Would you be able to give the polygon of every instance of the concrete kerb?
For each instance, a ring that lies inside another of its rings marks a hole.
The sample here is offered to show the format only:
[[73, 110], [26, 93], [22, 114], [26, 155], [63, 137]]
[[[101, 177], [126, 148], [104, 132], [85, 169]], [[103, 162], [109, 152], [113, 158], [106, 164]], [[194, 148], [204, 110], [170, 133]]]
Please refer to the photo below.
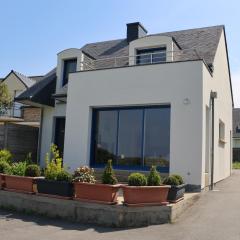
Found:
[[6, 191], [0, 190], [0, 207], [27, 213], [41, 215], [52, 218], [59, 218], [65, 220], [87, 224], [93, 224], [106, 227], [117, 227], [121, 228], [138, 227], [146, 226], [156, 224], [160, 224], [172, 222], [175, 222], [179, 216], [197, 200], [199, 199], [201, 193], [197, 193], [185, 194], [185, 199], [175, 204], [170, 204], [166, 206], [157, 206], [135, 207], [127, 207], [121, 204], [113, 205], [107, 205], [91, 203], [60, 199], [46, 197]]

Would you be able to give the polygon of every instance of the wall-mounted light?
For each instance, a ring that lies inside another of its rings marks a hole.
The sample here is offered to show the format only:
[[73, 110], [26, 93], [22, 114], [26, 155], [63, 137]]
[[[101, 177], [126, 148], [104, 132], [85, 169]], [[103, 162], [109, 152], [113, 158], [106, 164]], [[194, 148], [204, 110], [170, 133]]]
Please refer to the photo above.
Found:
[[183, 101], [184, 106], [185, 105], [189, 105], [191, 102], [189, 98], [185, 98]]

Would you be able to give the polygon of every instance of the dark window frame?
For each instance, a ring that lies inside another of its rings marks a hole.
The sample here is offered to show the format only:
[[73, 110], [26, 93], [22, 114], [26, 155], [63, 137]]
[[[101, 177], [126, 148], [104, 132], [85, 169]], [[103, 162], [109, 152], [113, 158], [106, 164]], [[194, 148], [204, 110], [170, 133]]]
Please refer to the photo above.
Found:
[[[166, 51], [167, 53], [167, 47], [165, 46], [161, 46], [161, 47], [143, 48], [136, 49], [136, 65], [140, 65], [149, 64], [159, 63], [166, 62], [167, 60]], [[165, 54], [164, 58], [165, 59], [161, 61], [157, 61], [153, 59], [153, 55], [151, 54], [157, 54], [157, 53], [161, 54]], [[145, 60], [143, 59], [141, 59], [141, 57], [145, 58]], [[142, 61], [144, 62], [141, 62]]]
[[[64, 59], [63, 62], [63, 69], [62, 82], [62, 86], [64, 86], [68, 83], [69, 77], [69, 73], [71, 73], [76, 72], [77, 68], [77, 58], [72, 58], [68, 59]], [[76, 64], [76, 68], [75, 71], [69, 72], [67, 74], [67, 64], [69, 63], [74, 63]]]
[[[120, 110], [139, 109], [146, 110], [144, 109], [159, 108], [169, 108], [170, 110], [170, 116], [169, 120], [171, 126], [171, 106], [170, 104], [168, 105], [161, 105], [141, 106], [121, 107], [112, 107], [96, 108], [92, 108], [92, 122], [91, 127], [90, 156], [90, 166], [94, 168], [104, 168], [106, 164], [101, 164], [95, 163], [95, 142], [97, 126], [96, 122], [97, 114], [98, 111], [113, 111], [117, 110], [118, 112], [118, 122], [119, 120], [119, 112]], [[115, 169], [126, 170], [134, 170], [147, 171], [151, 168], [148, 166], [143, 166], [145, 165], [137, 166], [122, 166], [112, 164]], [[158, 170], [163, 173], [169, 173], [170, 163], [170, 155], [169, 158], [169, 166], [165, 167], [157, 167]], [[170, 141], [169, 143], [169, 156], [170, 154]], [[143, 165], [144, 163], [144, 157], [143, 155], [142, 159]], [[143, 145], [142, 147], [142, 154], [144, 154]], [[142, 112], [144, 112], [143, 117], [144, 119], [145, 115], [145, 111]], [[171, 133], [171, 128], [169, 130]]]

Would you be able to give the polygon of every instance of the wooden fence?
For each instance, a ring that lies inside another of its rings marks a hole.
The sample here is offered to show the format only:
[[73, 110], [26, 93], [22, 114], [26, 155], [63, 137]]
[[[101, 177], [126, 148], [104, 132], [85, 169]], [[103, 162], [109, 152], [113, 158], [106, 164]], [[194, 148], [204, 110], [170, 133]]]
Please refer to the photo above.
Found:
[[38, 136], [39, 128], [37, 127], [27, 125], [23, 125], [6, 122], [4, 123], [0, 123], [0, 149], [8, 149], [13, 155], [15, 161], [20, 161], [25, 159], [28, 153], [32, 152], [32, 160], [35, 161], [37, 160], [38, 138]]

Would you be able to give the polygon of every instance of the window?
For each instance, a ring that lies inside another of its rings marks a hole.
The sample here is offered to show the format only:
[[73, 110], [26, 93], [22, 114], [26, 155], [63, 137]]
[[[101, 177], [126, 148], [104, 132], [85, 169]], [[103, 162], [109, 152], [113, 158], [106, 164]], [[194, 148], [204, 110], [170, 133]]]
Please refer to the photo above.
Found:
[[240, 123], [238, 123], [236, 127], [236, 133], [240, 133]]
[[91, 165], [98, 167], [104, 166], [108, 159], [112, 159], [114, 167], [124, 169], [148, 169], [153, 165], [155, 165], [163, 171], [168, 171], [170, 156], [170, 106], [155, 106], [153, 107], [121, 108], [111, 109], [93, 109], [92, 144]]
[[136, 64], [148, 64], [155, 63], [166, 62], [166, 47], [159, 47], [161, 48], [156, 48], [142, 49], [138, 49], [136, 53], [137, 55], [136, 60]]
[[225, 140], [225, 126], [224, 121], [223, 123], [220, 119], [219, 121], [219, 141], [224, 142]]
[[62, 83], [63, 86], [67, 84], [68, 82], [69, 73], [71, 73], [76, 72], [77, 60], [78, 59], [73, 58], [75, 59], [72, 59], [64, 60], [63, 73], [63, 83], [62, 81], [63, 85]]

